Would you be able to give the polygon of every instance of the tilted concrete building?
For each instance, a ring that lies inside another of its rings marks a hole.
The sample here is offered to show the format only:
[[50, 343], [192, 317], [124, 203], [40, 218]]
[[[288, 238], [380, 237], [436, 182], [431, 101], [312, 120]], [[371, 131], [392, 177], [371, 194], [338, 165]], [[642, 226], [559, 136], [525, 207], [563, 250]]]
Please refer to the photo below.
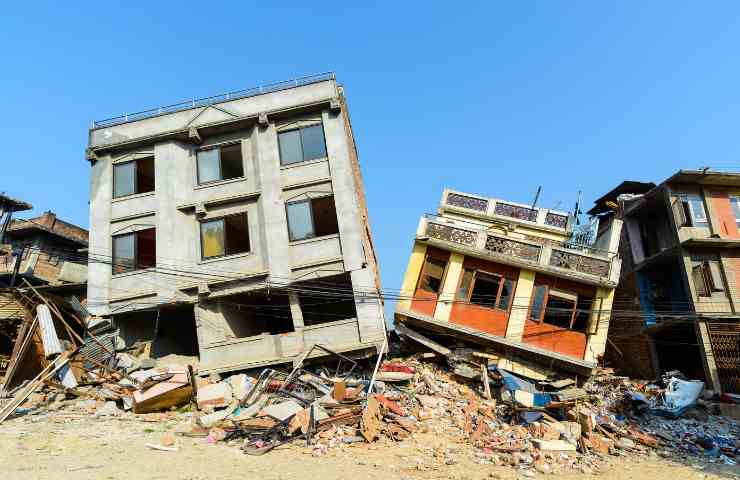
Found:
[[395, 322], [421, 333], [457, 338], [486, 346], [511, 361], [589, 375], [604, 351], [614, 291], [618, 281], [621, 262], [617, 252], [622, 222], [614, 217], [574, 237], [574, 218], [565, 213], [446, 189], [443, 193], [437, 214], [422, 217], [416, 233], [413, 249], [402, 287], [402, 301], [398, 302], [395, 313]]
[[153, 353], [200, 354], [200, 373], [219, 372], [290, 361], [315, 343], [342, 352], [376, 352], [386, 335], [377, 264], [371, 236], [357, 152], [342, 87], [337, 84], [333, 74], [324, 74], [97, 122], [90, 131], [87, 155], [91, 163], [89, 308], [95, 315], [112, 317], [124, 343], [153, 339]]
[[636, 313], [615, 315], [609, 332], [610, 344], [606, 357], [626, 374], [652, 379], [667, 371], [679, 370], [690, 378], [704, 380], [708, 388], [718, 392], [740, 394], [740, 226], [740, 173], [705, 170], [680, 170], [656, 186], [652, 183], [624, 182], [598, 200], [594, 211], [603, 211], [606, 201], [619, 202], [625, 226], [620, 244], [623, 261], [622, 277], [615, 298]]

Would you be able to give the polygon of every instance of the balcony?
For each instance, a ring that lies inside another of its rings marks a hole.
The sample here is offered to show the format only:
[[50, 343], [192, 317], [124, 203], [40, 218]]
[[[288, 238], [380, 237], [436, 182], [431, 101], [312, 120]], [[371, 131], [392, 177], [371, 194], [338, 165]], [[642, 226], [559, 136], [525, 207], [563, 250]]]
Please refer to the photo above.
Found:
[[571, 218], [568, 213], [514, 203], [492, 198], [483, 197], [451, 190], [445, 189], [440, 205], [442, 209], [451, 212], [463, 214], [492, 221], [514, 222], [563, 234], [568, 234], [571, 229]]
[[583, 245], [575, 245], [532, 236], [522, 238], [491, 232], [484, 226], [464, 221], [429, 215], [422, 218], [417, 233], [417, 239], [438, 247], [497, 262], [521, 267], [557, 276], [565, 277], [591, 284], [615, 287], [618, 281], [621, 262], [616, 252], [610, 252]]

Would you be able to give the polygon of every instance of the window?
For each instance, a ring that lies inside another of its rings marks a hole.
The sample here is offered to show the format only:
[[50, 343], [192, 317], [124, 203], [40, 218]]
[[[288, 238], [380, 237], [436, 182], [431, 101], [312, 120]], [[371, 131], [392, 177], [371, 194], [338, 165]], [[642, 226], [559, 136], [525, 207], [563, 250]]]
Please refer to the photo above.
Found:
[[117, 198], [135, 194], [154, 191], [155, 187], [154, 173], [154, 157], [149, 157], [123, 163], [114, 164], [113, 169], [113, 197]]
[[720, 292], [724, 291], [724, 284], [722, 279], [722, 275], [718, 261], [711, 261], [706, 260], [702, 261], [693, 261], [692, 270], [692, 280], [698, 297], [711, 297], [713, 292]]
[[281, 165], [286, 165], [316, 159], [327, 157], [323, 126], [319, 124], [311, 126], [278, 133], [279, 148]]
[[737, 226], [740, 227], [740, 196], [730, 196], [730, 200], [734, 214], [736, 223]]
[[241, 146], [241, 142], [217, 147], [200, 150], [197, 153], [197, 161], [198, 183], [203, 184], [217, 181], [243, 177], [244, 175]]
[[330, 235], [338, 233], [338, 226], [333, 195], [323, 197], [287, 203], [286, 210], [290, 241], [296, 241], [305, 239]]
[[446, 261], [427, 256], [422, 272], [419, 284], [419, 289], [427, 291], [436, 294], [440, 293], [443, 277], [447, 262]]
[[250, 241], [247, 217], [247, 213], [241, 213], [227, 216], [222, 218], [204, 221], [200, 223], [202, 258], [204, 259], [236, 254], [250, 251]]
[[578, 332], [586, 333], [589, 325], [593, 302], [593, 297], [551, 288], [546, 285], [536, 285], [534, 289], [529, 314], [528, 320]]
[[113, 236], [112, 242], [113, 258], [113, 274], [121, 273], [154, 267], [156, 264], [156, 229], [150, 228], [126, 234]]
[[508, 311], [513, 296], [514, 286], [514, 281], [510, 279], [500, 276], [470, 269], [465, 269], [463, 273], [457, 293], [457, 299], [488, 308], [497, 309]]
[[678, 226], [704, 227], [708, 227], [708, 222], [703, 202], [701, 196], [696, 194], [682, 194], [674, 201], [672, 206], [675, 219]]

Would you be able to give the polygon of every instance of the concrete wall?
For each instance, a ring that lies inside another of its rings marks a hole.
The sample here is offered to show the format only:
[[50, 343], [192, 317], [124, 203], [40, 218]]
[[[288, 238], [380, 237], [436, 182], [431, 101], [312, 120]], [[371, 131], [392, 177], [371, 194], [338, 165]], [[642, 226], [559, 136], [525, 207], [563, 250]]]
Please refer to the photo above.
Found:
[[[98, 147], [96, 161], [91, 162], [90, 249], [96, 254], [89, 264], [89, 295], [96, 300], [89, 308], [97, 315], [115, 314], [138, 309], [154, 308], [160, 303], [176, 301], [199, 302], [198, 289], [220, 296], [259, 288], [284, 286], [296, 277], [315, 278], [339, 271], [350, 271], [354, 290], [378, 291], [376, 263], [367, 259], [375, 253], [366, 247], [366, 226], [351, 156], [354, 150], [345, 110], [329, 110], [327, 104], [291, 117], [270, 117], [267, 124], [250, 123], [237, 131], [203, 138], [201, 146], [173, 138], [156, 139], [159, 134], [189, 126], [234, 120], [250, 114], [316, 104], [337, 94], [333, 81], [221, 104], [218, 109], [196, 109], [91, 131], [91, 147]], [[216, 369], [235, 362], [249, 350], [248, 357], [271, 358], [292, 354], [302, 344], [298, 334], [289, 335], [278, 342], [239, 339], [240, 347], [213, 349], [215, 330], [206, 328], [223, 320], [217, 311], [196, 307], [200, 351], [208, 350], [206, 362]], [[334, 195], [339, 234], [294, 242], [289, 241], [285, 206], [286, 200], [317, 193]], [[251, 251], [214, 259], [201, 259], [199, 220], [247, 212]], [[112, 235], [156, 227], [157, 268], [112, 275]], [[302, 121], [323, 123], [328, 157], [286, 166], [279, 165], [278, 132]], [[196, 153], [199, 148], [226, 142], [241, 143], [244, 177], [198, 186]], [[154, 154], [156, 191], [117, 199], [112, 199], [112, 164]], [[384, 338], [383, 310], [376, 294], [356, 299], [358, 316], [352, 333], [336, 328], [336, 344], [376, 344]], [[153, 143], [128, 150], [110, 147], [113, 143], [133, 141], [151, 137]]]

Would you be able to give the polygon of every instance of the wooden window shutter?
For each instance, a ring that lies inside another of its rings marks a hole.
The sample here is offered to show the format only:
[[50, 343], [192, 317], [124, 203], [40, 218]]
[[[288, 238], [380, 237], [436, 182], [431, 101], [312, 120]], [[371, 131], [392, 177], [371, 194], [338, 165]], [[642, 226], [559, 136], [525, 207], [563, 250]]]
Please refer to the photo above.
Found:
[[705, 278], [704, 273], [704, 265], [697, 265], [692, 268], [692, 277], [697, 296], [709, 296], [709, 292], [707, 287]]
[[684, 226], [688, 224], [687, 217], [684, 202], [679, 198], [674, 198], [672, 204], [672, 208], [675, 220], [678, 227]]
[[722, 278], [722, 274], [720, 270], [719, 263], [715, 261], [705, 262], [706, 279], [707, 277], [709, 285], [711, 291], [719, 292], [724, 291], [724, 287]]

